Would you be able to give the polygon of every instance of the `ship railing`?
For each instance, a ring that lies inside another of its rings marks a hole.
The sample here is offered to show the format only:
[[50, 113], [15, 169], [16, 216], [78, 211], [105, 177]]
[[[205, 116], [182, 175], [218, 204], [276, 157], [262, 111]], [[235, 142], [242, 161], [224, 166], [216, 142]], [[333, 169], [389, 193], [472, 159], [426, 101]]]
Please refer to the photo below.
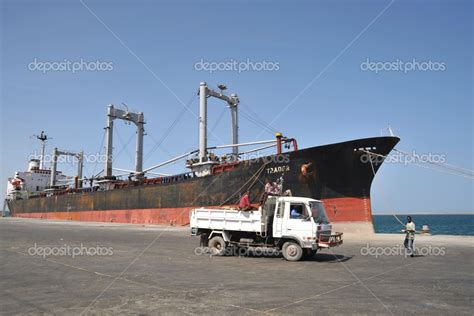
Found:
[[[152, 178], [148, 178], [143, 180], [143, 185], [148, 185], [165, 184], [181, 182], [187, 180], [194, 178], [195, 176], [194, 172], [187, 172], [189, 173], [184, 173], [176, 175], [163, 177]], [[141, 182], [121, 181], [114, 184], [114, 189], [119, 189], [126, 188], [130, 186], [134, 186], [140, 183]]]
[[48, 193], [44, 192], [34, 194], [30, 194], [29, 197], [30, 199], [35, 198], [41, 198], [49, 196], [56, 196], [68, 194], [83, 193], [87, 193], [91, 192], [96, 191], [96, 188], [86, 187], [88, 188], [81, 188], [75, 189], [71, 188]]
[[[189, 172], [176, 175], [164, 177], [153, 178], [145, 179], [143, 182], [144, 185], [148, 185], [165, 184], [181, 182], [187, 180], [192, 179], [196, 177], [194, 172]], [[89, 187], [85, 188], [76, 188], [78, 189], [71, 188], [48, 193], [43, 192], [35, 195], [31, 195], [30, 198], [38, 198], [50, 196], [56, 196], [68, 194], [84, 193], [88, 193], [92, 192], [97, 191], [98, 187]], [[113, 189], [121, 189], [136, 185], [134, 182], [126, 181], [118, 181], [114, 183]]]
[[232, 170], [238, 166], [240, 162], [239, 161], [235, 161], [233, 162], [220, 164], [220, 165], [213, 166], [212, 170], [212, 174], [216, 174]]
[[194, 172], [186, 172], [188, 173], [184, 173], [176, 175], [163, 177], [149, 179], [145, 180], [145, 184], [163, 184], [174, 183], [183, 181], [195, 178], [195, 176]]

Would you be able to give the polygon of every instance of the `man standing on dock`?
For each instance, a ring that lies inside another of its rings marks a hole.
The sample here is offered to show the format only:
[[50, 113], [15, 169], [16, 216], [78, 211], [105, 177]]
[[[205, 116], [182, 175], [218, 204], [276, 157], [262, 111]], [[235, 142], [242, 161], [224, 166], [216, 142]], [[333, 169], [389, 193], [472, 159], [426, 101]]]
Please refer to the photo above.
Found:
[[413, 246], [415, 234], [415, 224], [412, 220], [411, 216], [407, 216], [407, 221], [406, 226], [404, 231], [406, 234], [405, 238], [404, 245], [407, 251], [407, 255], [409, 253], [411, 257], [414, 257], [414, 251]]

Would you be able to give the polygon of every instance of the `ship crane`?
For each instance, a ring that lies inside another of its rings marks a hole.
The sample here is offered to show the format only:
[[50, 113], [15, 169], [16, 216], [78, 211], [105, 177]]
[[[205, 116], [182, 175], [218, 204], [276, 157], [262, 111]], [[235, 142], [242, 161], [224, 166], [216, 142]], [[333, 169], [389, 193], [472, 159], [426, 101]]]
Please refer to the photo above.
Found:
[[120, 119], [128, 122], [132, 122], [136, 125], [137, 131], [136, 153], [135, 162], [135, 175], [141, 175], [143, 171], [143, 147], [144, 125], [145, 124], [143, 112], [131, 112], [127, 110], [117, 109], [112, 105], [108, 105], [106, 135], [106, 153], [104, 173], [104, 178], [108, 179], [112, 178], [112, 174], [113, 166], [112, 168], [113, 140], [113, 121], [116, 119]]
[[[77, 180], [78, 179], [82, 180], [83, 166], [83, 159], [84, 155], [83, 151], [78, 152], [62, 151], [55, 147], [53, 151], [53, 156], [51, 174], [50, 182], [50, 186], [53, 190], [56, 185], [56, 177], [57, 165], [58, 157], [62, 155], [74, 157], [78, 159]], [[82, 187], [82, 181], [78, 181], [77, 187]]]
[[222, 84], [217, 85], [221, 92], [217, 92], [209, 88], [205, 82], [201, 82], [199, 93], [200, 98], [199, 121], [199, 159], [201, 163], [205, 161], [207, 154], [207, 98], [212, 97], [225, 101], [231, 111], [231, 122], [232, 152], [232, 156], [236, 161], [238, 158], [238, 110], [239, 99], [236, 94], [231, 94], [229, 97], [222, 92], [227, 89], [226, 85]]
[[[282, 152], [282, 144], [287, 144], [291, 141], [295, 150], [297, 150], [296, 140], [283, 137], [280, 133], [276, 133], [276, 139], [243, 143], [239, 144], [238, 129], [238, 111], [239, 99], [237, 94], [233, 93], [229, 96], [223, 93], [228, 88], [223, 84], [218, 84], [219, 92], [209, 88], [206, 82], [200, 82], [199, 95], [200, 99], [199, 106], [199, 149], [175, 157], [145, 169], [141, 167], [142, 148], [138, 149], [141, 142], [140, 127], [137, 122], [140, 118], [134, 117], [138, 114], [131, 113], [115, 109], [111, 104], [109, 108], [107, 134], [107, 157], [105, 178], [112, 176], [112, 170], [116, 170], [133, 174], [137, 177], [141, 177], [152, 170], [168, 165], [176, 161], [197, 153], [199, 157], [195, 160], [191, 159], [187, 166], [198, 176], [204, 176], [210, 174], [213, 166], [219, 163], [208, 156], [208, 150], [217, 149], [232, 148], [232, 152], [231, 156], [233, 161], [237, 161], [239, 156], [253, 152], [262, 150], [276, 146], [278, 155]], [[112, 122], [114, 118], [124, 119], [128, 121], [133, 121], [137, 126], [137, 157], [136, 155], [137, 166], [135, 171], [121, 168], [112, 168]], [[232, 144], [207, 147], [207, 98], [213, 97], [225, 101], [228, 107], [231, 111], [231, 130]], [[265, 146], [239, 153], [239, 147], [259, 145], [261, 144]], [[143, 113], [140, 112], [141, 116], [143, 120]]]
[[[272, 140], [257, 141], [235, 144], [224, 145], [214, 146], [206, 149], [219, 149], [240, 147], [249, 146], [261, 145], [261, 144], [265, 145], [265, 146], [238, 153], [237, 155], [241, 155], [277, 146], [277, 153], [281, 155], [281, 144], [286, 144], [292, 142], [294, 150], [297, 150], [297, 144], [295, 139], [283, 137], [280, 133], [276, 133], [276, 139]], [[150, 167], [143, 170], [140, 174], [151, 173], [150, 171], [165, 166], [181, 159], [183, 159], [191, 155], [198, 153], [198, 150], [195, 150], [175, 157]], [[115, 170], [135, 174], [138, 172], [131, 170], [120, 168], [112, 168]], [[162, 174], [158, 174], [159, 176], [164, 175]]]
[[219, 84], [220, 93], [209, 88], [206, 82], [201, 82], [199, 90], [199, 137], [198, 162], [187, 166], [200, 177], [211, 173], [212, 166], [217, 163], [208, 157], [207, 146], [207, 98], [212, 97], [225, 101], [231, 112], [231, 118], [232, 154], [232, 160], [238, 160], [238, 109], [239, 99], [236, 94], [227, 95], [223, 92], [228, 88], [223, 84]]
[[[119, 110], [110, 105], [108, 115], [107, 142], [105, 174], [105, 178], [112, 176], [112, 169], [129, 172], [141, 177], [145, 173], [157, 168], [167, 165], [194, 153], [198, 152], [199, 161], [188, 166], [199, 176], [206, 175], [210, 173], [212, 167], [216, 162], [208, 159], [207, 134], [207, 98], [212, 97], [225, 101], [231, 112], [231, 127], [232, 145], [228, 146], [220, 146], [220, 148], [232, 147], [232, 159], [237, 161], [239, 156], [238, 129], [238, 110], [239, 99], [237, 94], [226, 95], [224, 92], [227, 88], [225, 84], [218, 84], [219, 92], [210, 89], [205, 82], [201, 82], [199, 90], [200, 101], [199, 112], [199, 149], [176, 157], [164, 162], [144, 170], [142, 168], [143, 136], [143, 125], [139, 125], [143, 118], [143, 113], [138, 113], [141, 117], [136, 117], [137, 114], [126, 112], [129, 116], [125, 119], [125, 111]], [[112, 126], [114, 118], [124, 119], [134, 122], [137, 126], [137, 143], [136, 170], [132, 171], [124, 169], [112, 168]]]

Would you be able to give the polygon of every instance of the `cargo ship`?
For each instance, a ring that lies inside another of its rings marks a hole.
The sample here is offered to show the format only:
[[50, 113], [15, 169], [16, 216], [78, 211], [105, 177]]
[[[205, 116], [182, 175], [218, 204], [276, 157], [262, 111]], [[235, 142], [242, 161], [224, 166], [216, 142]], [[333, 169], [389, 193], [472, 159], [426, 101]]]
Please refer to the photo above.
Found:
[[[199, 207], [236, 207], [243, 192], [249, 191], [252, 204], [257, 208], [266, 195], [265, 188], [268, 183], [280, 191], [272, 194], [290, 194], [296, 196], [309, 197], [323, 201], [331, 221], [342, 226], [356, 227], [357, 231], [373, 232], [370, 192], [372, 182], [385, 157], [400, 140], [394, 135], [352, 140], [302, 149], [298, 148], [296, 139], [286, 137], [277, 132], [273, 140], [242, 143], [238, 142], [238, 108], [239, 100], [237, 94], [225, 95], [225, 85], [219, 85], [219, 91], [211, 90], [204, 81], [199, 87], [199, 149], [182, 155], [148, 168], [142, 167], [144, 124], [144, 113], [136, 113], [109, 105], [107, 112], [106, 143], [106, 153], [103, 175], [86, 179], [82, 175], [82, 164], [83, 152], [68, 152], [54, 148], [51, 168], [46, 169], [43, 164], [45, 137], [43, 133], [38, 137], [42, 142], [41, 159], [30, 161], [27, 172], [17, 172], [8, 182], [6, 202], [13, 216], [18, 217], [66, 220], [146, 224], [185, 225], [189, 223], [189, 210]], [[210, 96], [224, 101], [231, 111], [232, 123], [232, 144], [212, 147], [207, 147], [207, 100]], [[137, 136], [135, 170], [117, 169], [113, 167], [113, 122], [118, 119], [136, 124]], [[68, 178], [57, 170], [57, 160], [60, 155], [74, 156], [78, 161], [78, 171], [71, 184], [63, 184]], [[152, 171], [181, 159], [185, 160], [188, 171], [180, 174], [150, 177]], [[269, 148], [275, 148], [275, 154], [245, 159], [251, 152], [257, 152]], [[213, 151], [231, 148], [231, 153], [219, 157]], [[129, 173], [126, 180], [113, 174], [113, 170]], [[245, 147], [253, 149], [241, 151]]]

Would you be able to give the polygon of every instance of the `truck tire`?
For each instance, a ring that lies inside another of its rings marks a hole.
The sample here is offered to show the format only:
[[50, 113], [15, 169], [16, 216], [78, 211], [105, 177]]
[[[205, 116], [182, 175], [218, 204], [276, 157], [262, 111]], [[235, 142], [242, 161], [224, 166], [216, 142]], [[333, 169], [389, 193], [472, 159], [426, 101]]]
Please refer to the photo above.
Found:
[[296, 244], [298, 243], [292, 241], [288, 241], [283, 244], [282, 251], [283, 256], [286, 260], [291, 261], [298, 261], [302, 258], [303, 254], [303, 251], [299, 244]]
[[223, 238], [219, 236], [213, 236], [209, 241], [208, 246], [210, 249], [212, 255], [218, 256], [222, 256], [225, 254], [226, 248], [226, 244]]

